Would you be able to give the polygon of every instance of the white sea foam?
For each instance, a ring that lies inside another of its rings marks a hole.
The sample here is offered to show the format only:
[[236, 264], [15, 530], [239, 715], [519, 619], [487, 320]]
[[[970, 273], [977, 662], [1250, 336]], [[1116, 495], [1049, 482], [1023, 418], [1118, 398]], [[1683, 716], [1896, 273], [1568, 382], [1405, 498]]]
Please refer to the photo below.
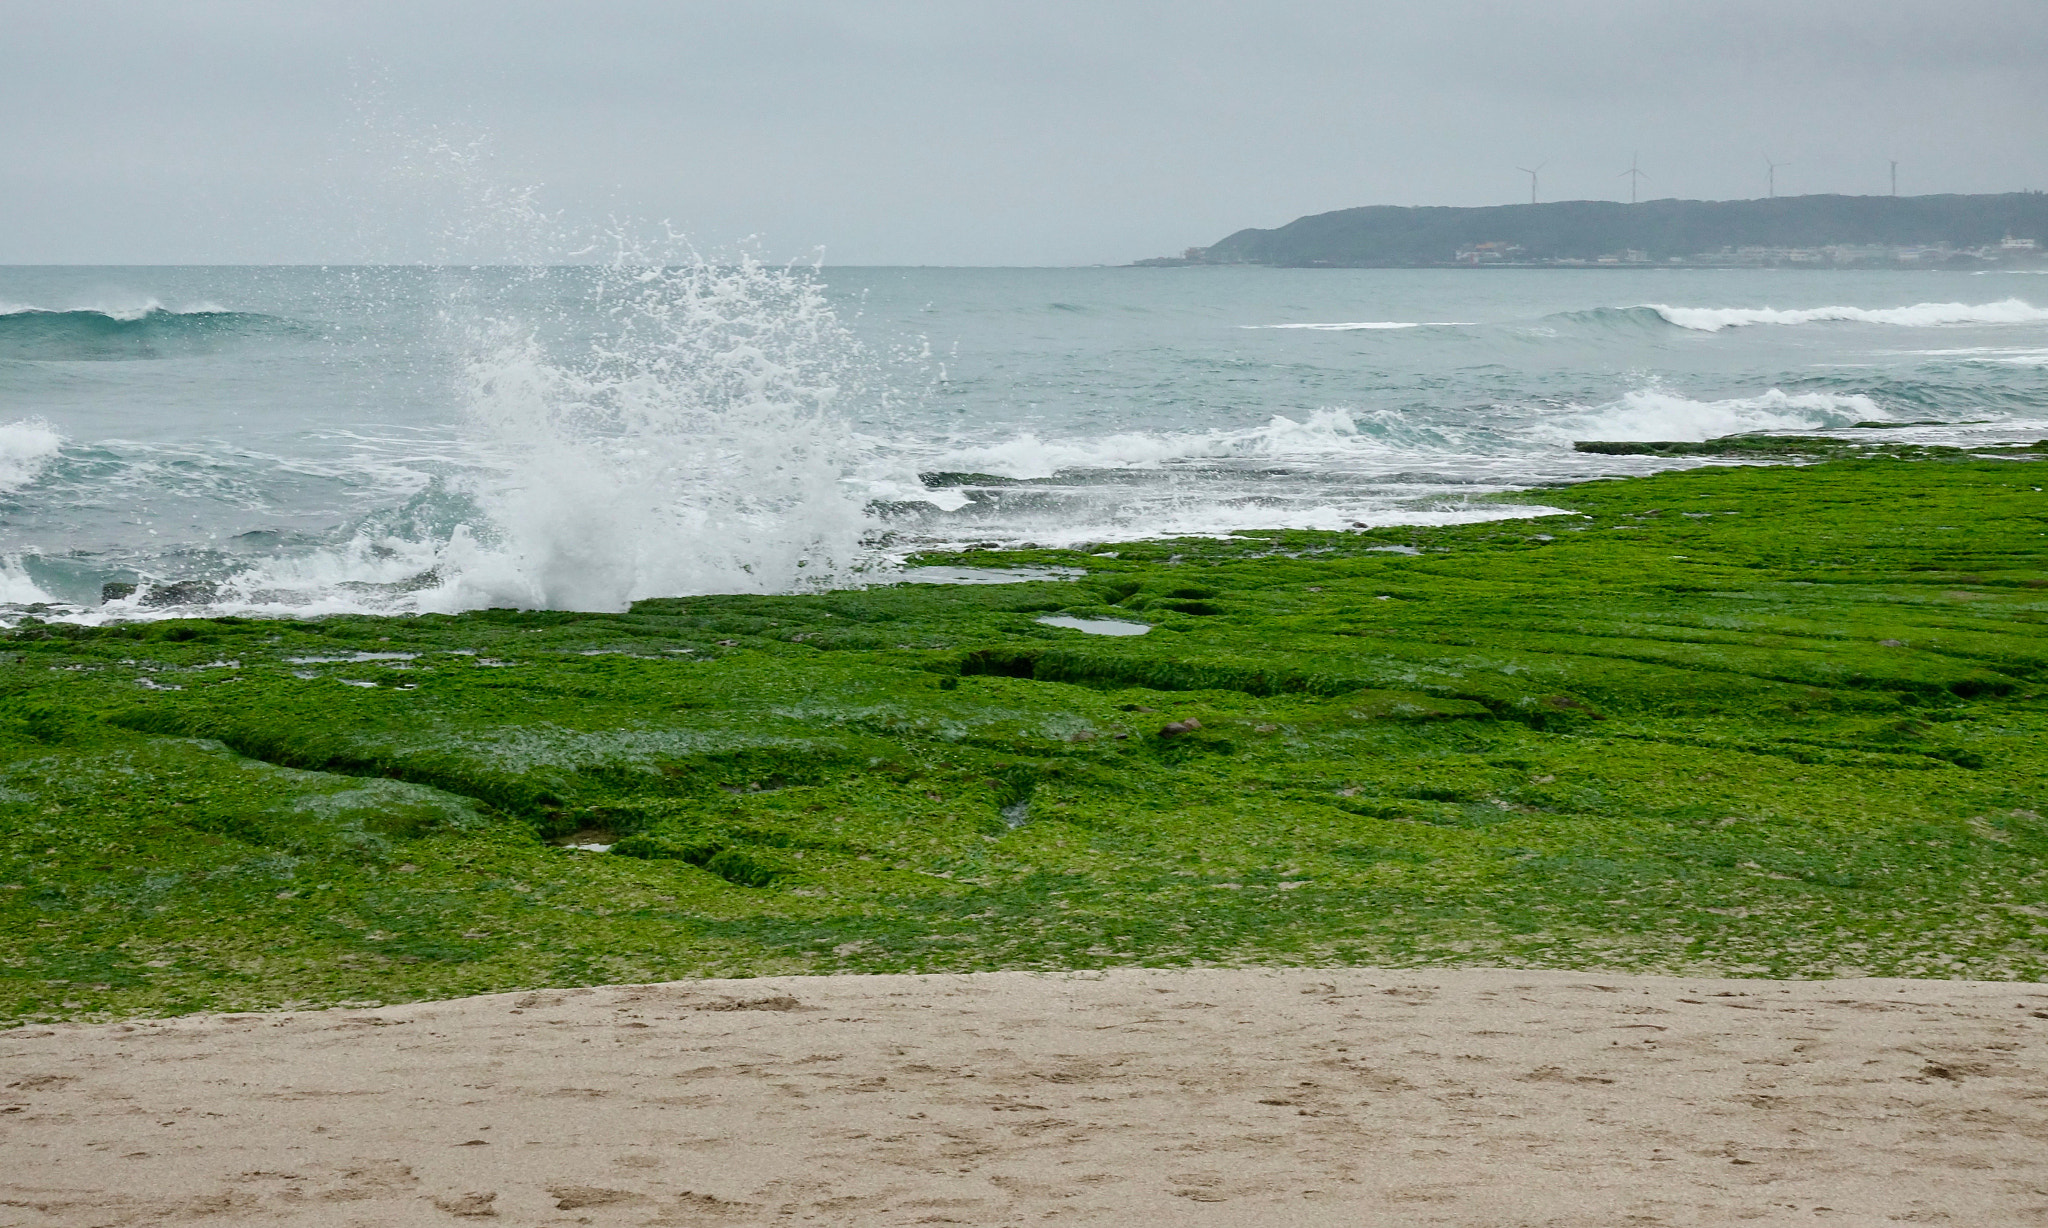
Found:
[[0, 316], [31, 314], [64, 314], [69, 313], [98, 314], [117, 321], [130, 322], [141, 320], [153, 315], [194, 315], [227, 314], [229, 309], [210, 301], [201, 301], [174, 308], [167, 306], [154, 297], [142, 301], [115, 305], [91, 304], [60, 308], [5, 302], [0, 302]]
[[[1447, 466], [1461, 473], [1511, 472], [1580, 439], [1701, 440], [1732, 433], [1829, 429], [1893, 417], [1876, 401], [1866, 395], [1772, 390], [1754, 396], [1712, 400], [1693, 399], [1651, 385], [1597, 406], [1574, 405], [1529, 423], [1529, 406], [1501, 406], [1502, 424], [1489, 426], [1483, 418], [1460, 427], [1422, 422], [1399, 410], [1317, 409], [1297, 420], [1280, 414], [1255, 427], [1181, 432], [1120, 432], [1106, 435], [1050, 438], [1028, 431], [994, 443], [959, 446], [921, 456], [920, 467], [1032, 481], [1102, 471], [1193, 471], [1219, 465], [1266, 462], [1355, 474]], [[969, 501], [952, 488], [913, 492], [903, 484], [877, 484], [874, 498], [919, 499], [951, 512]]]
[[1967, 347], [1961, 348], [1905, 351], [1918, 356], [1959, 358], [1966, 361], [2021, 366], [2048, 366], [2048, 349], [2033, 349], [2014, 347]]
[[1626, 441], [1702, 441], [1727, 435], [1763, 431], [1797, 431], [1846, 427], [1861, 421], [1884, 421], [1893, 417], [1865, 395], [1814, 392], [1790, 394], [1774, 388], [1759, 396], [1701, 401], [1651, 387], [1631, 391], [1613, 402], [1582, 409], [1543, 424], [1541, 432], [1558, 441], [1592, 439]]
[[1432, 505], [1398, 504], [1383, 498], [1369, 498], [1351, 502], [1255, 504], [1224, 500], [1197, 500], [1130, 508], [1120, 515], [1089, 518], [1072, 516], [1013, 524], [978, 536], [978, 540], [1012, 546], [1032, 545], [1051, 548], [1075, 548], [1106, 543], [1177, 537], [1225, 537], [1241, 532], [1280, 529], [1339, 531], [1396, 525], [1450, 525], [1568, 514], [1560, 509], [1542, 504], [1485, 504], [1446, 499]]
[[0, 604], [11, 605], [24, 605], [52, 602], [52, 598], [40, 588], [26, 570], [19, 556], [0, 556]]
[[58, 453], [63, 443], [62, 437], [43, 420], [27, 419], [0, 426], [0, 493], [11, 492], [31, 482]]
[[1175, 462], [1269, 458], [1304, 460], [1365, 452], [1386, 453], [1393, 445], [1385, 436], [1362, 429], [1357, 412], [1336, 406], [1315, 410], [1300, 420], [1277, 414], [1260, 426], [1233, 430], [1218, 429], [1196, 432], [1122, 432], [1101, 436], [1049, 440], [1029, 431], [1000, 442], [947, 450], [926, 462], [929, 467], [955, 471], [980, 472], [1020, 479], [1046, 478], [1064, 471], [1100, 469], [1159, 469]]
[[1120, 432], [1104, 436], [1049, 439], [1028, 430], [1003, 441], [943, 451], [929, 462], [931, 468], [992, 474], [1017, 479], [1046, 478], [1063, 471], [1077, 469], [1149, 469], [1205, 451], [1209, 435], [1142, 432]]
[[157, 299], [151, 298], [138, 304], [134, 303], [117, 305], [82, 305], [65, 310], [102, 315], [114, 320], [128, 322], [142, 320], [154, 314], [179, 314], [172, 311]]
[[2016, 297], [1985, 304], [1945, 303], [1924, 303], [1901, 307], [1871, 309], [1840, 305], [1788, 310], [1768, 308], [1700, 308], [1645, 304], [1673, 325], [1698, 331], [1717, 332], [1728, 328], [1756, 325], [1795, 325], [1829, 322], [1857, 322], [1912, 327], [1933, 327], [1976, 324], [1998, 325], [2048, 322], [2048, 308], [2036, 307]]
[[1473, 322], [1443, 321], [1362, 321], [1357, 322], [1305, 323], [1291, 323], [1256, 325], [1239, 325], [1243, 329], [1269, 330], [1363, 331], [1374, 330], [1398, 330], [1429, 327], [1471, 327]]

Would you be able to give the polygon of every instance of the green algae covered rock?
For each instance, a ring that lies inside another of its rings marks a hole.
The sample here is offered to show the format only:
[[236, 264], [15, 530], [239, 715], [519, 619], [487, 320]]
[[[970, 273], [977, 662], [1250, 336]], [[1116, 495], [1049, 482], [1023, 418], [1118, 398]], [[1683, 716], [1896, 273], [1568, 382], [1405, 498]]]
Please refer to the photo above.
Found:
[[[0, 1018], [15, 1020], [417, 998], [546, 984], [799, 971], [954, 970], [1239, 962], [1516, 965], [1815, 976], [1842, 973], [2037, 978], [2048, 971], [2048, 703], [2048, 494], [2029, 460], [1890, 453], [1800, 467], [1712, 468], [1544, 492], [1566, 514], [1530, 521], [1333, 534], [1281, 532], [1120, 546], [1114, 558], [1062, 551], [976, 552], [924, 561], [1079, 569], [1070, 579], [973, 586], [906, 584], [810, 596], [670, 598], [607, 614], [493, 610], [451, 617], [172, 621], [93, 628], [25, 622], [0, 643]], [[1057, 615], [1142, 622], [1145, 634], [1107, 637], [1038, 621]]]

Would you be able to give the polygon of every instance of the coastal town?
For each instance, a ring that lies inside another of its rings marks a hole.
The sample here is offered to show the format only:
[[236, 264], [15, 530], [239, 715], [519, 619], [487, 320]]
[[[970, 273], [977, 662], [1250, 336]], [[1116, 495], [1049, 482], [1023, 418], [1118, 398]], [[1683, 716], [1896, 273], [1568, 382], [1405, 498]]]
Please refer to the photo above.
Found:
[[2048, 254], [2037, 239], [2007, 236], [1998, 244], [1962, 248], [1948, 243], [1923, 245], [1842, 243], [1811, 247], [1748, 245], [1656, 260], [1645, 250], [1632, 248], [1591, 258], [1564, 257], [1532, 258], [1522, 246], [1498, 241], [1482, 243], [1459, 249], [1447, 264], [1473, 266], [1542, 267], [1635, 266], [1660, 265], [1684, 267], [1851, 267], [1968, 268], [2048, 265]]
[[[2048, 251], [2037, 238], [2008, 236], [1996, 244], [1960, 246], [1945, 242], [1932, 244], [1832, 244], [1802, 247], [1758, 245], [1728, 246], [1687, 256], [1670, 256], [1659, 259], [1641, 248], [1628, 248], [1591, 257], [1534, 255], [1520, 244], [1494, 240], [1460, 247], [1445, 261], [1416, 261], [1412, 267], [1584, 268], [1588, 267], [1793, 268], [1916, 268], [1939, 269], [2048, 268]], [[1214, 254], [1211, 249], [1189, 248], [1180, 256], [1134, 261], [1134, 268], [1263, 263], [1230, 253]], [[1310, 260], [1306, 267], [1339, 264], [1330, 260]]]

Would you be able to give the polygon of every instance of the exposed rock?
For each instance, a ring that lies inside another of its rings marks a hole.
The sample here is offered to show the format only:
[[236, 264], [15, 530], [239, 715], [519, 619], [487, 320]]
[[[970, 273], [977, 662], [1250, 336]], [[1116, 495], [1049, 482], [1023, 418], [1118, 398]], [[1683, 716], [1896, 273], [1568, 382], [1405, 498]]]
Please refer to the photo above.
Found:
[[161, 585], [153, 584], [141, 598], [142, 605], [153, 607], [161, 607], [185, 605], [202, 605], [214, 601], [218, 594], [218, 587], [212, 581], [198, 580], [181, 580]]

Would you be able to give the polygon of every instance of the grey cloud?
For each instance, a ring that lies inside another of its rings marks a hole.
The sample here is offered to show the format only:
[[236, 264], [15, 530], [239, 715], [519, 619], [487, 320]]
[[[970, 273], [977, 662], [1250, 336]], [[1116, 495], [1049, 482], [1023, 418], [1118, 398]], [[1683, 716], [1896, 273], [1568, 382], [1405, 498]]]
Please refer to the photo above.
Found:
[[1725, 197], [1761, 194], [1765, 153], [1786, 162], [1781, 191], [1881, 192], [1892, 157], [1908, 192], [2048, 188], [2048, 28], [2037, 0], [1472, 3], [999, 2], [760, 0], [752, 3], [367, 1], [345, 5], [85, 0], [59, 5], [0, 0], [0, 101], [17, 120], [0, 133], [0, 261], [118, 262], [433, 258], [455, 187], [426, 183], [396, 150], [429, 133], [491, 132], [499, 181], [544, 184], [540, 200], [569, 219], [668, 218], [711, 247], [757, 233], [772, 254], [824, 247], [830, 260], [859, 263], [1086, 263], [1153, 255], [1318, 210], [1370, 203], [1482, 204], [1526, 198], [1519, 166], [1542, 160], [1545, 197], [1626, 197], [1621, 171], [1640, 153], [1649, 195]]

